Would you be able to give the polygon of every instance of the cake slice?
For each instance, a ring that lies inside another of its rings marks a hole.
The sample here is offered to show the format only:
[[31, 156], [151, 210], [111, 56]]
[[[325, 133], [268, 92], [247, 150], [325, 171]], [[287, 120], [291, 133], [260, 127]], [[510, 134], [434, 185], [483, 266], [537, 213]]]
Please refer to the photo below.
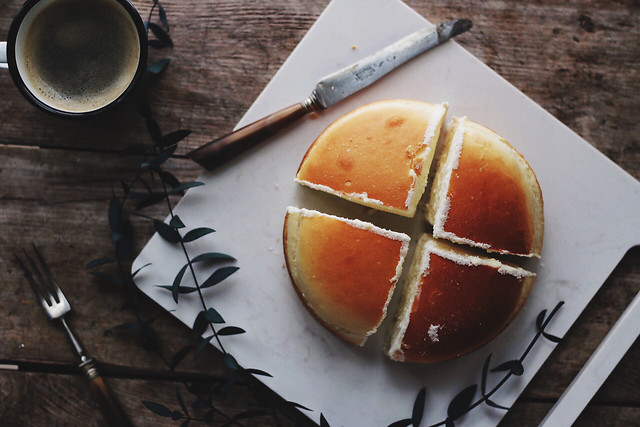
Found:
[[494, 259], [473, 253], [461, 246], [437, 240], [424, 233], [419, 240], [407, 280], [404, 286], [401, 304], [387, 338], [386, 353], [392, 360], [429, 363], [455, 358], [478, 348], [498, 335], [516, 316], [526, 299], [534, 279], [534, 274], [518, 267], [500, 262]]
[[284, 250], [287, 268], [298, 295], [315, 318], [334, 334], [351, 343], [362, 346], [368, 337], [376, 331], [386, 315], [388, 305], [400, 275], [409, 244], [409, 237], [404, 234], [386, 230], [366, 222], [334, 216], [311, 210], [288, 207], [284, 227]]
[[522, 256], [539, 256], [542, 248], [544, 221], [542, 194], [536, 176], [524, 158], [505, 140], [489, 129], [465, 118], [455, 119], [446, 134], [431, 191], [426, 217], [433, 226], [433, 236], [482, 248], [489, 252]]
[[335, 195], [359, 204], [413, 218], [420, 199], [426, 187], [429, 171], [444, 118], [448, 108], [447, 104], [436, 105], [412, 100], [386, 100], [365, 105], [343, 116], [331, 124], [313, 143], [303, 158], [295, 179], [300, 184]]

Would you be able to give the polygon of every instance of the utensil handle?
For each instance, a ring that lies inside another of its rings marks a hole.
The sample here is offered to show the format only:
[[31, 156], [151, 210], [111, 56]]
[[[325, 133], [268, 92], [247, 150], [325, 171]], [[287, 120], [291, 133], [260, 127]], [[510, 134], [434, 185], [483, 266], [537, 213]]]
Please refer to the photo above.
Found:
[[8, 69], [7, 48], [7, 42], [0, 42], [0, 69]]
[[102, 377], [96, 367], [93, 359], [89, 359], [80, 365], [86, 377], [89, 379], [91, 391], [94, 397], [98, 401], [102, 414], [110, 427], [133, 427], [133, 425], [119, 403]]
[[206, 144], [188, 153], [185, 155], [195, 161], [207, 169], [212, 169], [221, 165], [232, 158], [252, 147], [268, 137], [276, 133], [285, 127], [306, 115], [311, 110], [303, 103], [292, 105], [217, 139]]

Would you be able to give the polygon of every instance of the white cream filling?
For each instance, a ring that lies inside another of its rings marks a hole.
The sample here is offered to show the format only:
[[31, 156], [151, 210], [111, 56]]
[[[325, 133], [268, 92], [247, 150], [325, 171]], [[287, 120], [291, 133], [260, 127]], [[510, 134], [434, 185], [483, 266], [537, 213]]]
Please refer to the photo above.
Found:
[[441, 327], [441, 325], [437, 325], [431, 324], [428, 330], [428, 335], [431, 341], [435, 343], [435, 342], [439, 342], [439, 339], [438, 332]]
[[341, 197], [345, 197], [362, 201], [364, 203], [373, 204], [382, 206], [385, 204], [381, 201], [376, 199], [370, 198], [366, 192], [360, 193], [347, 193], [340, 191], [334, 189], [328, 186], [314, 183], [294, 177], [295, 182], [313, 189], [321, 191]]
[[[430, 156], [432, 149], [432, 145], [436, 144], [433, 141], [437, 129], [443, 116], [446, 114], [448, 107], [448, 103], [444, 102], [436, 106], [430, 116], [428, 122], [420, 148], [424, 147], [424, 151], [417, 160], [417, 163], [421, 163], [423, 166], [421, 174], [428, 173], [429, 168], [424, 168], [424, 163]], [[415, 188], [418, 178], [418, 176], [413, 169], [410, 169], [409, 174], [412, 178], [412, 183], [408, 192], [405, 203], [405, 207], [408, 209], [412, 204], [415, 194]]]

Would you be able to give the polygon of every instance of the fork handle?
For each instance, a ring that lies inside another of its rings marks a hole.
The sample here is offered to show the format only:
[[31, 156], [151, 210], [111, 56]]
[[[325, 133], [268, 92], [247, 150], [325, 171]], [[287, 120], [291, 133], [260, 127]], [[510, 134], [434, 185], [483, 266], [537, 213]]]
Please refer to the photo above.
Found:
[[80, 367], [87, 378], [89, 379], [91, 391], [94, 397], [98, 402], [102, 413], [109, 426], [114, 427], [133, 427], [133, 425], [119, 403], [102, 377], [96, 367], [93, 359], [89, 359], [80, 365]]

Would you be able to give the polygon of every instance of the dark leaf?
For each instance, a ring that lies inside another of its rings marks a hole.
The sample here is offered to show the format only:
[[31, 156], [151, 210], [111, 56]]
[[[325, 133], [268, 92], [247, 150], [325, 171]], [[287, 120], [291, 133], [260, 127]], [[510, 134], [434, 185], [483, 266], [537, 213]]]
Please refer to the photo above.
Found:
[[211, 233], [215, 232], [215, 230], [207, 227], [199, 227], [201, 228], [196, 228], [187, 232], [183, 238], [183, 241], [186, 243], [191, 242]]
[[519, 360], [511, 360], [503, 363], [499, 365], [491, 370], [493, 372], [501, 372], [508, 371], [512, 374], [517, 376], [521, 376], [524, 372], [524, 368], [522, 364]]
[[171, 44], [170, 44], [165, 41], [154, 39], [149, 39], [148, 42], [149, 47], [156, 49], [161, 49], [169, 47], [171, 47]]
[[406, 427], [412, 425], [413, 423], [412, 419], [410, 419], [406, 418], [408, 419], [403, 419], [395, 422], [389, 425], [388, 427]]
[[536, 324], [538, 331], [542, 331], [543, 329], [543, 325], [545, 318], [547, 310], [545, 309], [544, 308], [538, 315], [536, 319]]
[[488, 406], [499, 409], [508, 410], [511, 408], [507, 407], [498, 404], [489, 399], [486, 399], [485, 402]]
[[204, 253], [197, 256], [192, 259], [192, 263], [194, 263], [212, 260], [219, 261], [235, 261], [235, 258], [225, 254], [221, 253], [211, 252], [207, 252], [209, 253]]
[[231, 354], [227, 353], [224, 354], [224, 359], [223, 359], [226, 366], [233, 370], [238, 370], [239, 366], [236, 360]]
[[483, 397], [486, 396], [486, 382], [490, 364], [490, 362], [492, 354], [490, 352], [484, 363], [481, 380], [481, 392]]
[[296, 402], [290, 401], [287, 402], [296, 408], [308, 411], [311, 411], [311, 409], [307, 407]]
[[176, 229], [165, 223], [159, 220], [153, 220], [154, 228], [163, 239], [168, 242], [174, 244], [180, 242], [181, 237], [180, 236]]
[[448, 427], [455, 427], [455, 422], [454, 424], [453, 420], [448, 417], [447, 417], [445, 421], [445, 426]]
[[142, 347], [148, 350], [157, 350], [158, 346], [158, 335], [154, 328], [149, 325], [144, 325], [146, 326], [142, 329], [141, 340]]
[[171, 173], [163, 170], [159, 172], [160, 179], [165, 183], [171, 188], [175, 187], [176, 186], [180, 184], [179, 180]]
[[330, 427], [330, 425], [322, 413], [320, 415], [320, 427]]
[[161, 147], [165, 147], [179, 143], [181, 141], [191, 134], [191, 130], [184, 129], [180, 129], [169, 133], [163, 136], [161, 142]]
[[223, 328], [218, 331], [218, 335], [223, 336], [235, 335], [242, 334], [246, 332], [244, 329], [238, 327], [232, 326], [228, 326]]
[[550, 333], [543, 332], [542, 335], [547, 339], [555, 343], [558, 343], [562, 341], [562, 338], [549, 334]]
[[174, 228], [177, 229], [185, 228], [186, 227], [178, 215], [174, 215], [171, 219], [169, 225]]
[[[162, 73], [170, 62], [172, 60], [169, 58], [164, 58], [148, 66], [147, 69], [151, 74], [158, 75]], [[160, 146], [166, 146], [161, 144]]]
[[[179, 286], [177, 290], [178, 294], [188, 294], [193, 293], [197, 291], [197, 287], [185, 286]], [[158, 287], [168, 290], [172, 292], [173, 292], [174, 288], [173, 286], [167, 285], [158, 285]]]
[[198, 335], [199, 336], [203, 335], [209, 325], [209, 323], [205, 316], [206, 311], [200, 311], [196, 317], [194, 321], [193, 328], [194, 333]]
[[207, 319], [206, 320], [212, 323], [220, 324], [221, 323], [225, 323], [224, 319], [222, 317], [218, 312], [218, 311], [211, 307], [205, 311], [205, 315], [203, 316]]
[[98, 271], [94, 271], [89, 273], [90, 274], [98, 278], [103, 281], [116, 285], [120, 287], [124, 287], [124, 282], [119, 278], [108, 273]]
[[173, 188], [168, 191], [168, 194], [179, 194], [186, 190], [190, 188], [196, 187], [205, 185], [201, 182], [193, 181], [195, 182], [184, 182]]
[[448, 407], [447, 413], [449, 419], [454, 420], [466, 413], [473, 400], [477, 387], [477, 385], [473, 385], [466, 388], [453, 398]]
[[204, 338], [199, 344], [195, 351], [193, 356], [194, 360], [196, 360], [209, 343], [214, 337], [214, 335], [211, 335], [211, 336]]
[[173, 47], [173, 43], [167, 32], [163, 28], [158, 25], [154, 23], [150, 22], [149, 24], [149, 28], [159, 43], [156, 43], [156, 46], [151, 46], [151, 42], [155, 40], [149, 40], [149, 45], [152, 47], [157, 48], [157, 46], [168, 47]]
[[184, 412], [184, 413], [188, 415], [188, 411], [181, 395], [178, 388], [176, 388], [176, 398], [180, 406]]
[[175, 369], [188, 353], [192, 350], [193, 346], [194, 345], [187, 345], [176, 352], [172, 358], [170, 364], [170, 368], [171, 370], [175, 370]]
[[177, 411], [173, 411], [171, 417], [174, 421], [180, 419], [184, 417], [184, 415], [182, 412], [175, 410]]
[[91, 261], [87, 264], [85, 268], [91, 268], [115, 262], [116, 260], [109, 258], [99, 258]]
[[223, 267], [218, 269], [210, 276], [205, 281], [201, 286], [202, 289], [211, 287], [221, 282], [229, 276], [237, 271], [240, 268], [233, 266]]
[[273, 377], [272, 375], [265, 371], [253, 368], [248, 368], [250, 369], [245, 369], [245, 372], [249, 373], [253, 375], [264, 376], [269, 377]]
[[170, 28], [166, 12], [164, 8], [161, 4], [158, 3], [158, 10], [159, 18], [162, 24], [163, 24], [168, 32]]
[[176, 145], [165, 148], [161, 151], [152, 162], [151, 164], [154, 166], [158, 166], [162, 164], [167, 160], [173, 155], [177, 148], [177, 146]]
[[418, 393], [414, 402], [412, 413], [412, 422], [415, 427], [419, 426], [422, 420], [426, 398], [426, 389], [424, 386]]
[[179, 271], [174, 280], [172, 287], [172, 292], [173, 298], [176, 303], [178, 303], [178, 296], [180, 292], [180, 284], [183, 278], [185, 273], [188, 266], [188, 264], [185, 264]]
[[136, 275], [142, 270], [148, 266], [152, 264], [150, 263], [148, 263], [144, 265], [137, 269], [131, 274], [131, 278], [135, 278]]
[[188, 427], [190, 423], [191, 420], [188, 417], [186, 420], [181, 423], [180, 427]]
[[159, 403], [148, 401], [142, 400], [143, 405], [148, 409], [155, 413], [156, 414], [165, 417], [170, 417], [172, 416], [172, 412], [170, 409], [163, 405]]
[[161, 140], [162, 134], [160, 127], [157, 121], [152, 117], [148, 116], [145, 121], [148, 133], [149, 133], [154, 143], [158, 144]]
[[134, 236], [134, 229], [133, 225], [127, 218], [123, 218], [120, 222], [120, 238], [115, 242], [116, 252], [116, 258], [123, 260], [127, 259], [133, 254]]

